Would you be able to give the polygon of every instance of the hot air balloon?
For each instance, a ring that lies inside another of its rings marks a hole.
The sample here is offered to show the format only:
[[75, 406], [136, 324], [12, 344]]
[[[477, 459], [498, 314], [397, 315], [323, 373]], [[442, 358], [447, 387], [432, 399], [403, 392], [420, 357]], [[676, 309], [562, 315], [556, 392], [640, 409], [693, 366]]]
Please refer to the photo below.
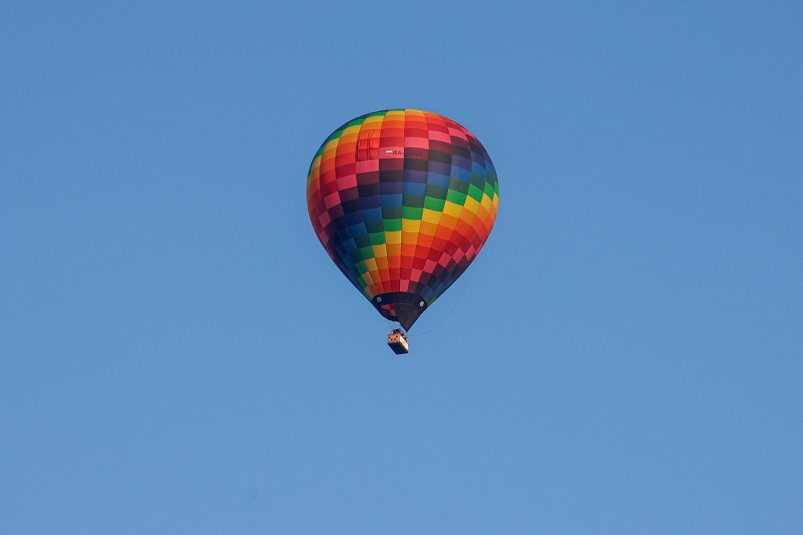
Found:
[[[497, 214], [499, 190], [496, 171], [487, 152], [479, 140], [460, 124], [435, 113], [411, 109], [391, 109], [367, 114], [347, 122], [328, 136], [315, 155], [308, 173], [306, 191], [309, 215], [316, 235], [332, 260], [346, 277], [372, 304], [381, 315], [409, 331], [421, 314], [460, 277], [479, 253], [491, 232]], [[401, 329], [396, 329], [388, 336], [388, 344], [398, 353], [407, 353], [407, 339]]]

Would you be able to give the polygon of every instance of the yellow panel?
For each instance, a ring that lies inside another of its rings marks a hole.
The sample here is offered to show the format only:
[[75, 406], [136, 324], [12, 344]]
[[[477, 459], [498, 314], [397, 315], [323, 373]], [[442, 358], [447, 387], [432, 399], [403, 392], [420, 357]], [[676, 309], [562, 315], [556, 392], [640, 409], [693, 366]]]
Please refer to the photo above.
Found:
[[473, 197], [468, 196], [466, 199], [466, 204], [465, 202], [464, 208], [470, 211], [471, 213], [476, 214], [477, 211], [480, 205], [477, 201], [472, 198]]
[[421, 220], [416, 220], [402, 219], [402, 229], [405, 233], [409, 232], [413, 233], [417, 233], [420, 229], [421, 224]]
[[424, 207], [423, 212], [422, 221], [436, 224], [440, 221], [441, 212], [438, 212], [425, 208]]
[[482, 202], [481, 204], [484, 209], [489, 212], [492, 205], [492, 201], [490, 197], [483, 195]]
[[369, 259], [364, 260], [365, 265], [369, 272], [376, 272], [378, 269], [375, 259], [371, 258]]
[[462, 210], [462, 206], [456, 204], [449, 201], [446, 201], [444, 206], [443, 213], [455, 217], [459, 217]]
[[379, 244], [381, 245], [373, 245], [372, 247], [374, 255], [377, 260], [378, 266], [379, 264], [379, 258], [383, 258], [387, 256], [387, 252], [386, 248], [384, 244]]
[[312, 180], [319, 178], [320, 172], [320, 165], [321, 157], [319, 156], [314, 159], [309, 171], [308, 180], [307, 184], [311, 183]]
[[358, 135], [359, 132], [362, 125], [353, 125], [344, 129], [342, 135], [341, 133], [341, 137], [353, 135]]
[[400, 244], [402, 240], [402, 231], [385, 231], [385, 240], [387, 244]]

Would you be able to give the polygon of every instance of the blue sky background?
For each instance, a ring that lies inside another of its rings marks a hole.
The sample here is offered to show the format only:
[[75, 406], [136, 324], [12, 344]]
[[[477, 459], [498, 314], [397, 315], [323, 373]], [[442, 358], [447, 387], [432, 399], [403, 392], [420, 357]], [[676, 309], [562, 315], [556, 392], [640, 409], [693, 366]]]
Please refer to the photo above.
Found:
[[[197, 2], [5, 2], [0, 5], [0, 520], [8, 534], [376, 534], [546, 533], [551, 534], [800, 534], [803, 526], [803, 4], [796, 2], [532, 3], [442, 2]], [[465, 125], [484, 142], [500, 175], [500, 214], [488, 244], [466, 275], [415, 324], [411, 355], [397, 358], [384, 344], [388, 325], [335, 268], [314, 236], [305, 207], [305, 179], [310, 160], [327, 134], [352, 117], [395, 106], [439, 112]]]

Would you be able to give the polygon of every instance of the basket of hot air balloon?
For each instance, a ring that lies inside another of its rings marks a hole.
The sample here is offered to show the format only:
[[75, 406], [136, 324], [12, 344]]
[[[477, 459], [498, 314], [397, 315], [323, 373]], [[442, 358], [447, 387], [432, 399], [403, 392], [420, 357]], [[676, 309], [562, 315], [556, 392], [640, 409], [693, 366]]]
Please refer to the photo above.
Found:
[[[318, 239], [341, 272], [372, 304], [381, 315], [409, 331], [421, 314], [460, 277], [480, 252], [493, 227], [498, 209], [499, 189], [496, 171], [486, 150], [476, 137], [458, 123], [435, 113], [410, 109], [392, 109], [367, 114], [346, 123], [331, 134], [317, 151], [309, 170], [306, 189], [309, 215]], [[404, 336], [404, 351], [393, 351], [407, 353], [407, 340]]]

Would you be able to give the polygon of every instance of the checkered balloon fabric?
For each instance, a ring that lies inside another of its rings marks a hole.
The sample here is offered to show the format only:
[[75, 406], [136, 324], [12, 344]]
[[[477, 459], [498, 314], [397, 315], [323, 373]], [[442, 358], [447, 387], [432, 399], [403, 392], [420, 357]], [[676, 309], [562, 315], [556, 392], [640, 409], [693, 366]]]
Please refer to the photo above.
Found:
[[314, 156], [307, 179], [307, 199], [310, 218], [319, 240], [340, 270], [386, 318], [399, 322], [407, 329], [467, 268], [482, 248], [492, 229], [497, 213], [499, 191], [496, 171], [484, 147], [468, 130], [450, 119], [430, 112], [408, 109], [397, 109], [370, 113], [346, 123], [329, 136]]

